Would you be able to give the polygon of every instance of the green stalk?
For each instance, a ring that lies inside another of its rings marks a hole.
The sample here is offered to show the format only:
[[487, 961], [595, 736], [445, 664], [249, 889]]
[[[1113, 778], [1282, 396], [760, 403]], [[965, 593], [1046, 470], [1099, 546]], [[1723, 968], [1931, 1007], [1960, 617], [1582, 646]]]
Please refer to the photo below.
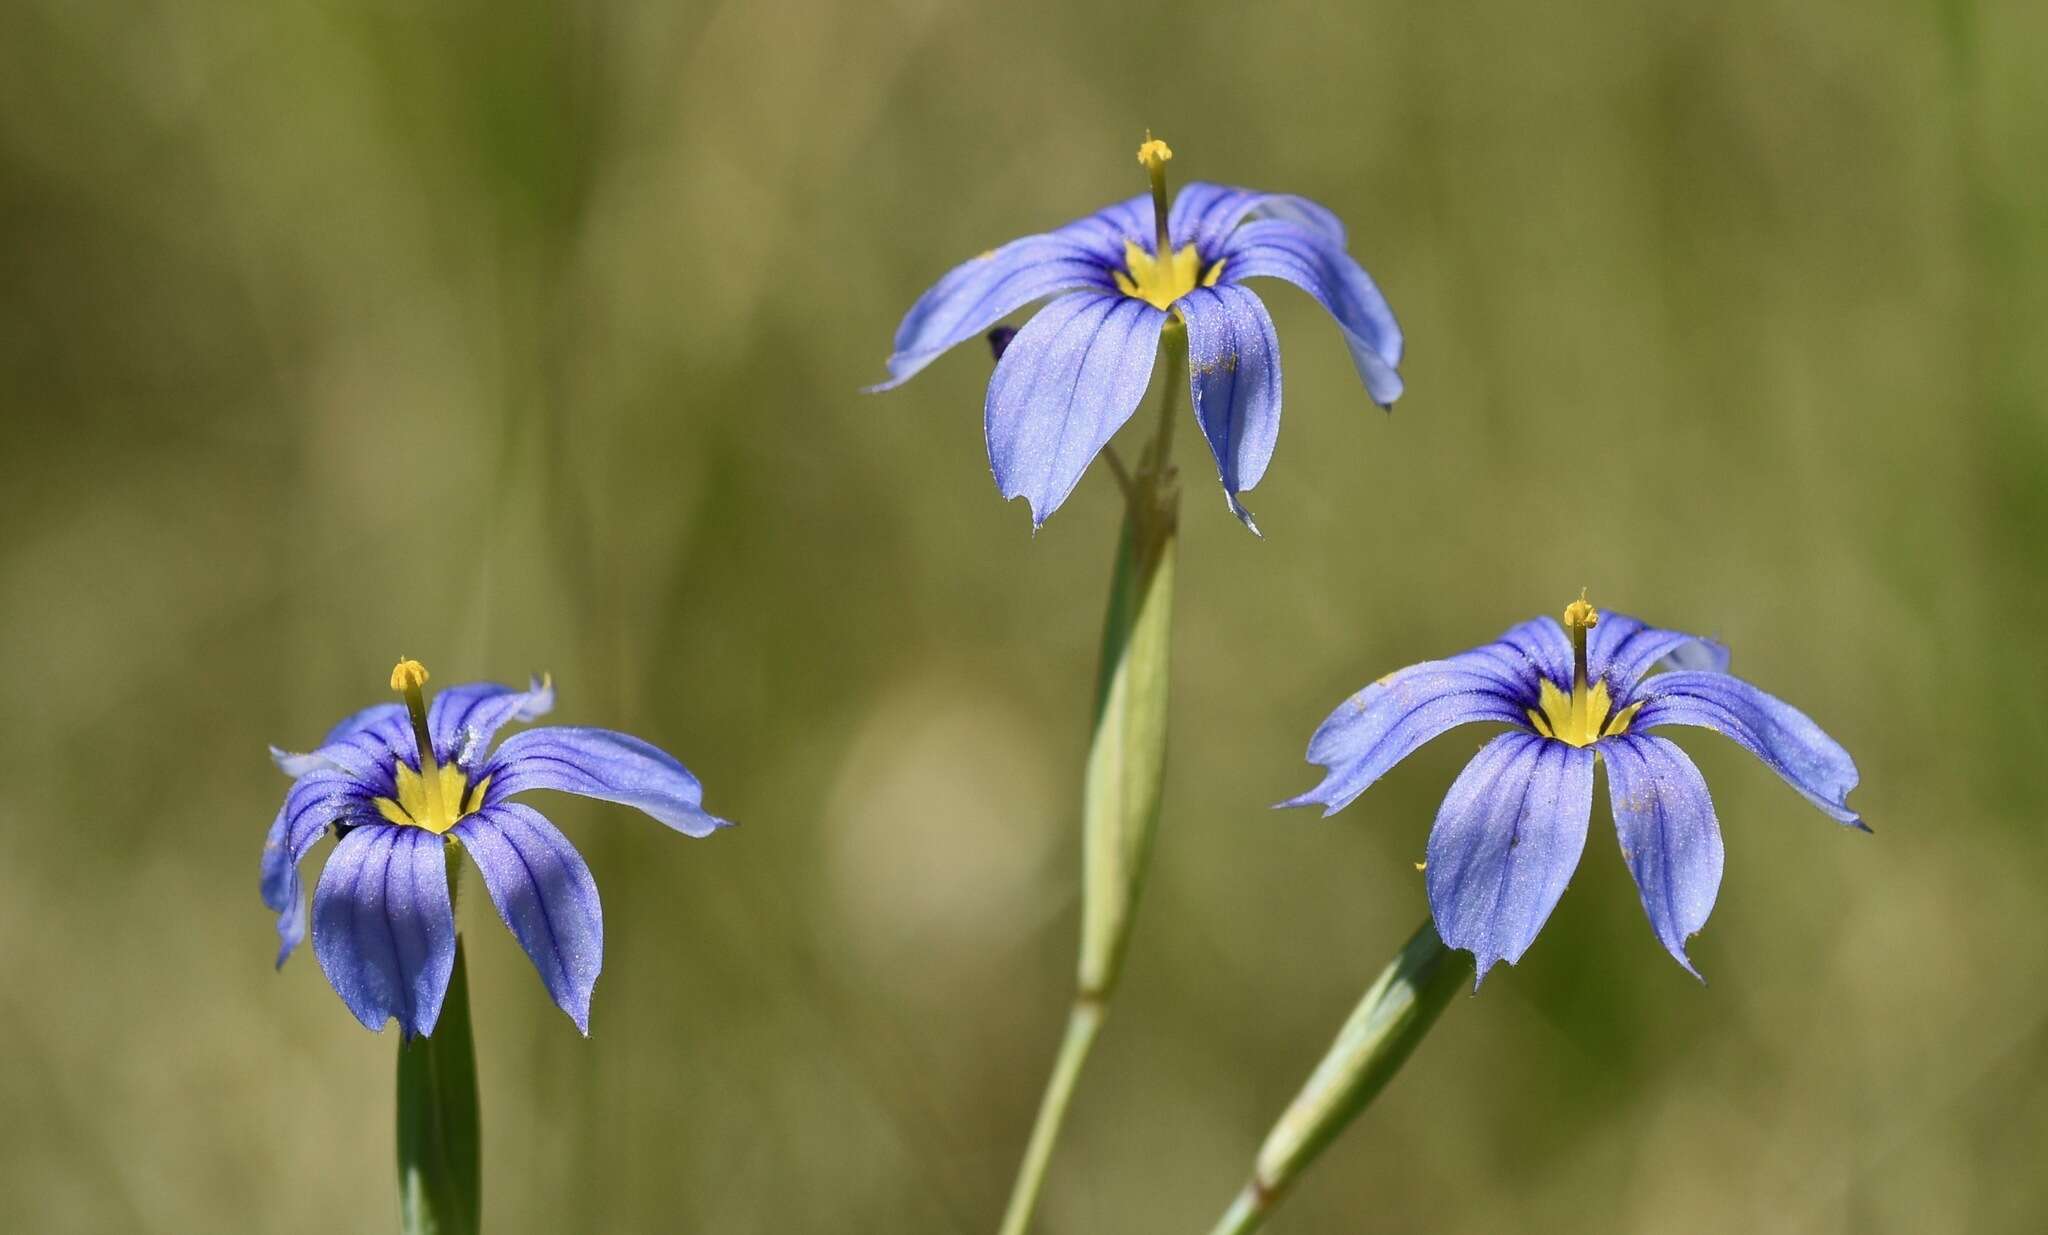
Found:
[[1258, 1229], [1305, 1168], [1366, 1108], [1402, 1066], [1453, 996], [1472, 977], [1471, 955], [1443, 946], [1432, 922], [1426, 920], [1368, 990], [1305, 1085], [1270, 1132], [1258, 1156], [1251, 1177], [1213, 1230], [1213, 1235], [1245, 1235]]
[[1170, 456], [1178, 392], [1185, 383], [1186, 343], [1184, 326], [1175, 317], [1161, 335], [1165, 369], [1156, 434], [1138, 468], [1125, 484], [1127, 505], [1105, 624], [1083, 801], [1083, 912], [1077, 986], [1068, 1024], [1000, 1229], [1002, 1235], [1025, 1235], [1080, 1072], [1097, 1037], [1121, 969], [1159, 815], [1166, 745], [1172, 600], [1179, 492]]
[[[432, 1035], [401, 1041], [398, 1054], [396, 1136], [403, 1235], [476, 1235], [480, 1228], [480, 1117], [464, 949], [458, 933], [452, 974], [438, 1021]], [[459, 851], [452, 843], [447, 848], [451, 902], [457, 886]]]

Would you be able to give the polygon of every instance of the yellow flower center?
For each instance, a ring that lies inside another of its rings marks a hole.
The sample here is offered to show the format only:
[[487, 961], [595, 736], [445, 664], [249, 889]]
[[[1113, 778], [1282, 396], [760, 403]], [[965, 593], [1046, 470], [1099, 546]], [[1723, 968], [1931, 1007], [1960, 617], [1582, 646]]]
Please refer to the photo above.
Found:
[[1565, 608], [1562, 621], [1572, 640], [1574, 657], [1573, 685], [1569, 693], [1545, 677], [1540, 680], [1539, 707], [1525, 709], [1533, 727], [1543, 736], [1555, 738], [1576, 747], [1586, 747], [1601, 737], [1626, 733], [1642, 702], [1633, 703], [1609, 720], [1612, 703], [1605, 679], [1588, 684], [1587, 632], [1599, 624], [1600, 614], [1586, 599], [1583, 589], [1580, 597]]
[[1163, 262], [1133, 241], [1126, 240], [1125, 269], [1112, 272], [1117, 286], [1125, 295], [1144, 300], [1162, 310], [1171, 309], [1176, 301], [1198, 286], [1209, 287], [1216, 285], [1224, 265], [1221, 260], [1202, 272], [1195, 245], [1191, 243], [1172, 253], [1170, 259]]
[[396, 798], [379, 797], [373, 801], [381, 816], [392, 824], [421, 827], [437, 835], [445, 834], [462, 818], [480, 809], [490, 778], [486, 776], [470, 789], [463, 772], [453, 764], [439, 766], [435, 771], [438, 793], [430, 793], [425, 778], [401, 761], [395, 770]]
[[1524, 709], [1534, 727], [1544, 737], [1552, 737], [1578, 747], [1588, 746], [1600, 737], [1626, 733], [1643, 702], [1636, 701], [1609, 718], [1612, 703], [1605, 680], [1594, 683], [1586, 692], [1583, 710], [1575, 713], [1571, 694], [1545, 678], [1541, 680], [1539, 707]]

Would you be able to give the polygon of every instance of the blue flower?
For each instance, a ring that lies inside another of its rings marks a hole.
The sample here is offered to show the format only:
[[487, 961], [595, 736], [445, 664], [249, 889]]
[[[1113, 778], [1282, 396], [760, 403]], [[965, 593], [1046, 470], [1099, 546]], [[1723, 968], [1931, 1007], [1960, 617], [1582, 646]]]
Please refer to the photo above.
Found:
[[557, 790], [629, 805], [686, 835], [702, 837], [728, 824], [702, 811], [700, 784], [677, 760], [639, 739], [599, 728], [543, 727], [517, 734], [492, 749], [499, 728], [539, 717], [553, 708], [553, 687], [543, 680], [523, 691], [489, 682], [463, 685], [439, 692], [428, 709], [422, 691], [427, 671], [415, 661], [401, 661], [391, 681], [406, 702], [374, 705], [342, 721], [311, 754], [272, 753], [279, 767], [294, 779], [263, 847], [261, 888], [265, 904], [279, 915], [280, 967], [304, 936], [308, 918], [297, 865], [330, 826], [339, 836], [312, 898], [314, 951], [333, 988], [364, 1025], [378, 1031], [394, 1016], [407, 1035], [428, 1035], [436, 1023], [454, 962], [455, 940], [447, 848], [456, 843], [474, 859], [498, 912], [528, 954], [553, 999], [587, 1035], [590, 997], [602, 963], [602, 918], [596, 886], [586, 865], [566, 838], [532, 807], [510, 800], [530, 790]]
[[1260, 482], [1275, 447], [1281, 406], [1281, 368], [1273, 322], [1245, 280], [1272, 276], [1302, 287], [1337, 320], [1370, 398], [1388, 408], [1400, 394], [1401, 333], [1382, 294], [1346, 249], [1345, 228], [1331, 211], [1304, 198], [1201, 183], [1188, 184], [1168, 206], [1163, 168], [1172, 151], [1149, 137], [1138, 156], [1152, 176], [1152, 190], [1048, 233], [1020, 238], [953, 269], [917, 301], [898, 328], [883, 390], [904, 383], [945, 351], [1035, 300], [1055, 297], [1002, 348], [985, 402], [985, 432], [992, 469], [1004, 498], [1026, 497], [1039, 525], [1066, 499], [1089, 464], [1133, 413], [1150, 381], [1160, 333], [1172, 317], [1186, 325], [1193, 410], [1211, 449], [1230, 507], [1249, 527], [1253, 523], [1237, 496]]
[[1727, 652], [1716, 643], [1616, 614], [1600, 615], [1582, 598], [1566, 609], [1563, 624], [1546, 617], [1519, 624], [1494, 642], [1443, 660], [1410, 666], [1365, 687], [1326, 719], [1311, 740], [1306, 757], [1328, 771], [1319, 787], [1281, 805], [1321, 804], [1327, 815], [1341, 809], [1424, 742], [1462, 723], [1501, 722], [1513, 727], [1483, 747], [1450, 787], [1429, 839], [1425, 869], [1432, 916], [1445, 944], [1473, 952], [1480, 979], [1497, 960], [1518, 961], [1546, 921], [1580, 860], [1588, 829], [1596, 761], [1604, 757], [1611, 806], [1621, 846], [1652, 928], [1670, 954], [1696, 978], [1684, 941], [1705, 926], [1723, 871], [1723, 845], [1706, 783], [1687, 755], [1655, 730], [1691, 725], [1720, 732], [1757, 757], [1821, 811], [1845, 825], [1869, 831], [1845, 800], [1859, 778], [1850, 755], [1803, 713], [1726, 672]]

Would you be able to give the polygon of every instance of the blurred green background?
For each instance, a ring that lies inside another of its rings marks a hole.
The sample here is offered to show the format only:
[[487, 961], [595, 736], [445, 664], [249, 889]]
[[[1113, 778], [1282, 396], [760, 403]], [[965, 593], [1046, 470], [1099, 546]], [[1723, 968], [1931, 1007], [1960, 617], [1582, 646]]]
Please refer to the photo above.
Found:
[[265, 758], [375, 700], [401, 652], [450, 681], [554, 671], [563, 721], [624, 727], [678, 752], [740, 829], [690, 843], [620, 808], [549, 800], [602, 886], [610, 944], [587, 1042], [555, 1008], [481, 896], [465, 896], [487, 1125], [486, 1220], [508, 1231], [986, 1231], [995, 1225], [1061, 1025], [1076, 938], [1078, 773], [1118, 503], [1100, 468], [1038, 536], [990, 484], [979, 425], [988, 354], [971, 344], [890, 396], [867, 396], [903, 309], [953, 262], [1143, 189], [1131, 152], [1147, 125], [1174, 143], [1173, 174], [1311, 194], [1340, 212], [1408, 331], [1407, 395], [1390, 418], [1367, 405], [1333, 327], [1303, 294], [1272, 285], [1288, 373], [1285, 426], [1250, 537], [1229, 516], [1190, 431], [1167, 809], [1126, 982], [1052, 1168], [1044, 1232], [1205, 1231], [1355, 998], [1425, 910], [1418, 860], [1437, 799], [1483, 733], [1440, 740], [1333, 821], [1266, 806], [1315, 782], [1301, 750], [1328, 709], [1382, 671], [1468, 646], [1573, 596], [1726, 639], [1740, 671], [1811, 712], [1857, 754], [1874, 838], [1841, 831], [1726, 741], [1689, 733], [1727, 830], [1728, 873], [1691, 982], [1654, 943], [1598, 802], [1583, 870], [1530, 955], [1454, 1006], [1405, 1072], [1281, 1210], [1276, 1231], [2038, 1231], [2048, 1208], [2048, 844], [2042, 829], [2048, 589], [2048, 10], [2035, 3], [1494, 6], [743, 4], [15, 4], [0, 9], [0, 643], [9, 657], [0, 734], [0, 1224], [19, 1231], [370, 1231], [391, 1228], [393, 1038], [358, 1028], [303, 951], [276, 975], [256, 858], [285, 783]]

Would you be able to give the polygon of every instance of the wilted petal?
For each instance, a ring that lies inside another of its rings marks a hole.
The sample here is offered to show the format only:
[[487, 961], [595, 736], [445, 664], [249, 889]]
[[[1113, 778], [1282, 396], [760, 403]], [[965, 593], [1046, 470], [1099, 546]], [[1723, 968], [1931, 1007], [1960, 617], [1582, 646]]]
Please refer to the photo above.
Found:
[[1850, 754], [1803, 713], [1737, 677], [1706, 671], [1672, 671], [1648, 679], [1637, 694], [1646, 702], [1631, 728], [1639, 732], [1670, 725], [1705, 726], [1730, 738], [1768, 765], [1796, 790], [1838, 822], [1868, 831], [1857, 812], [1846, 804], [1847, 795], [1860, 779]]
[[454, 961], [455, 932], [446, 874], [444, 841], [423, 829], [380, 824], [355, 829], [342, 839], [329, 859], [315, 893], [313, 909], [313, 947], [329, 982], [356, 1016], [367, 1027], [378, 1031], [393, 1017], [408, 1035], [430, 1034], [437, 1020]]
[[1611, 804], [1622, 852], [1638, 887], [1649, 922], [1670, 955], [1696, 977], [1700, 976], [1686, 954], [1685, 941], [1704, 926], [1715, 902], [1723, 871], [1723, 846], [1708, 788], [1694, 764], [1676, 745], [1660, 737], [1631, 734], [1602, 739], [1597, 745], [1606, 761]]
[[985, 406], [985, 426], [990, 462], [1004, 498], [1026, 497], [1039, 525], [1064, 501], [1103, 446], [1132, 415], [1149, 382], [1166, 313], [1138, 298], [1089, 292], [1061, 297], [1032, 318], [1009, 344], [991, 379]]
[[1215, 459], [1230, 508], [1247, 527], [1258, 529], [1239, 499], [1240, 492], [1257, 486], [1271, 458], [1279, 429], [1282, 387], [1278, 340], [1270, 317], [1257, 295], [1242, 286], [1197, 288], [1175, 303], [1187, 326], [1189, 376], [1194, 410]]
[[597, 888], [589, 870], [568, 839], [536, 811], [517, 803], [498, 803], [465, 818], [452, 830], [479, 866], [493, 903], [532, 961], [553, 999], [587, 1036], [591, 994], [602, 965], [603, 927]]
[[1297, 285], [1316, 299], [1338, 321], [1357, 370], [1373, 401], [1388, 408], [1401, 394], [1402, 383], [1397, 371], [1403, 348], [1402, 336], [1389, 306], [1369, 276], [1345, 250], [1341, 239], [1291, 220], [1274, 218], [1244, 223], [1224, 242], [1222, 282], [1235, 283], [1254, 277], [1277, 277]]
[[704, 836], [729, 823], [702, 811], [700, 782], [679, 762], [662, 750], [629, 735], [597, 728], [552, 726], [521, 732], [502, 744], [486, 767], [488, 805], [532, 789], [556, 790], [632, 806], [670, 827], [691, 836]]
[[1498, 960], [1517, 962], [1542, 928], [1578, 864], [1586, 837], [1593, 785], [1594, 751], [1526, 733], [1508, 733], [1495, 738], [1464, 769], [1443, 801], [1428, 843], [1426, 872], [1429, 901], [1437, 928], [1446, 945], [1472, 951], [1478, 967], [1474, 986]]

